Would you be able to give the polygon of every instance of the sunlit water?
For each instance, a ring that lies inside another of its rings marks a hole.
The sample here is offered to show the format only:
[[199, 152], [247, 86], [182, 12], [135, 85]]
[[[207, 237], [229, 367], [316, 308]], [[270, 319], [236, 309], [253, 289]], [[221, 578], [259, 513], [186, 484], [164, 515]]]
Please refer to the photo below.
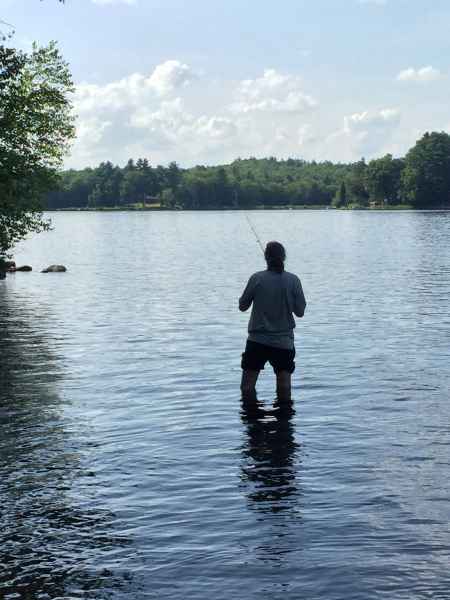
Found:
[[[265, 211], [249, 213], [261, 240], [278, 239], [288, 247], [288, 269], [300, 274], [309, 306], [296, 331], [297, 359], [293, 394], [294, 416], [249, 415], [242, 411], [239, 392], [240, 364], [248, 316], [237, 311], [237, 300], [250, 273], [264, 267], [260, 250], [243, 212], [76, 214], [54, 214], [54, 231], [33, 238], [17, 248], [16, 261], [33, 265], [34, 272], [11, 275], [0, 284], [0, 597], [7, 599], [243, 599], [371, 600], [450, 598], [450, 213]], [[258, 382], [259, 398], [269, 409], [274, 398], [274, 375], [267, 368]], [[40, 269], [55, 262], [67, 265], [67, 274], [39, 274]]]

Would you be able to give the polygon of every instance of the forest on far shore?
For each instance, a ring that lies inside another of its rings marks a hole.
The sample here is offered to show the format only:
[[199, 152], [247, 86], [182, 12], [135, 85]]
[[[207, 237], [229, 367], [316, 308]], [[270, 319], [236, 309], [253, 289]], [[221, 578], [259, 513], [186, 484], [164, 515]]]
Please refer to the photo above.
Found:
[[425, 133], [408, 152], [404, 158], [395, 158], [389, 154], [367, 162], [363, 159], [354, 163], [310, 162], [300, 159], [279, 160], [273, 157], [261, 159], [237, 159], [230, 164], [218, 166], [197, 166], [183, 170], [174, 161], [167, 166], [152, 166], [147, 159], [130, 160], [123, 168], [104, 161], [98, 167], [60, 172], [57, 188], [47, 194], [43, 207], [48, 210], [152, 207], [171, 209], [218, 209], [272, 207], [315, 207], [356, 208], [409, 206], [413, 208], [450, 208], [450, 135], [444, 132]]

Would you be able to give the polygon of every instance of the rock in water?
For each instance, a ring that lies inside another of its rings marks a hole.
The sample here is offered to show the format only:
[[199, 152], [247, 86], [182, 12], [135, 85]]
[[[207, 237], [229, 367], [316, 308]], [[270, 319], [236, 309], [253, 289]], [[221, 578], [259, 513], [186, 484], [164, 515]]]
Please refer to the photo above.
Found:
[[47, 273], [54, 272], [52, 273], [59, 272], [66, 272], [67, 270], [65, 266], [61, 265], [52, 265], [41, 271], [43, 273]]
[[26, 265], [10, 269], [11, 272], [28, 272], [32, 271], [32, 267], [27, 265]]

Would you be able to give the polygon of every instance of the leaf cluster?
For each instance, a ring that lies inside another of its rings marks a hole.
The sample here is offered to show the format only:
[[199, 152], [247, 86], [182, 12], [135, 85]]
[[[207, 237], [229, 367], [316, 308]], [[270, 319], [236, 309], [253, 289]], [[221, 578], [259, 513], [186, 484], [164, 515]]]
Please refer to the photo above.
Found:
[[69, 96], [74, 89], [69, 69], [60, 54], [54, 41], [42, 48], [34, 45], [31, 54], [0, 44], [0, 255], [6, 254], [16, 243], [30, 232], [37, 232], [48, 228], [49, 224], [41, 216], [42, 205], [41, 201], [45, 193], [56, 185], [57, 174], [75, 131]]

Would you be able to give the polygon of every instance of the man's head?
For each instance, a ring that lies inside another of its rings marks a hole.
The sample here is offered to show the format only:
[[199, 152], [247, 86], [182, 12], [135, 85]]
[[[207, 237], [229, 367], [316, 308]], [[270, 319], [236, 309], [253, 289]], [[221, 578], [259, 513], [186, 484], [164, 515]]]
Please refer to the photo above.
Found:
[[284, 248], [282, 244], [276, 241], [272, 241], [267, 243], [266, 248], [264, 254], [267, 265], [268, 270], [271, 270], [280, 273], [284, 271], [284, 262], [286, 258], [286, 253]]

